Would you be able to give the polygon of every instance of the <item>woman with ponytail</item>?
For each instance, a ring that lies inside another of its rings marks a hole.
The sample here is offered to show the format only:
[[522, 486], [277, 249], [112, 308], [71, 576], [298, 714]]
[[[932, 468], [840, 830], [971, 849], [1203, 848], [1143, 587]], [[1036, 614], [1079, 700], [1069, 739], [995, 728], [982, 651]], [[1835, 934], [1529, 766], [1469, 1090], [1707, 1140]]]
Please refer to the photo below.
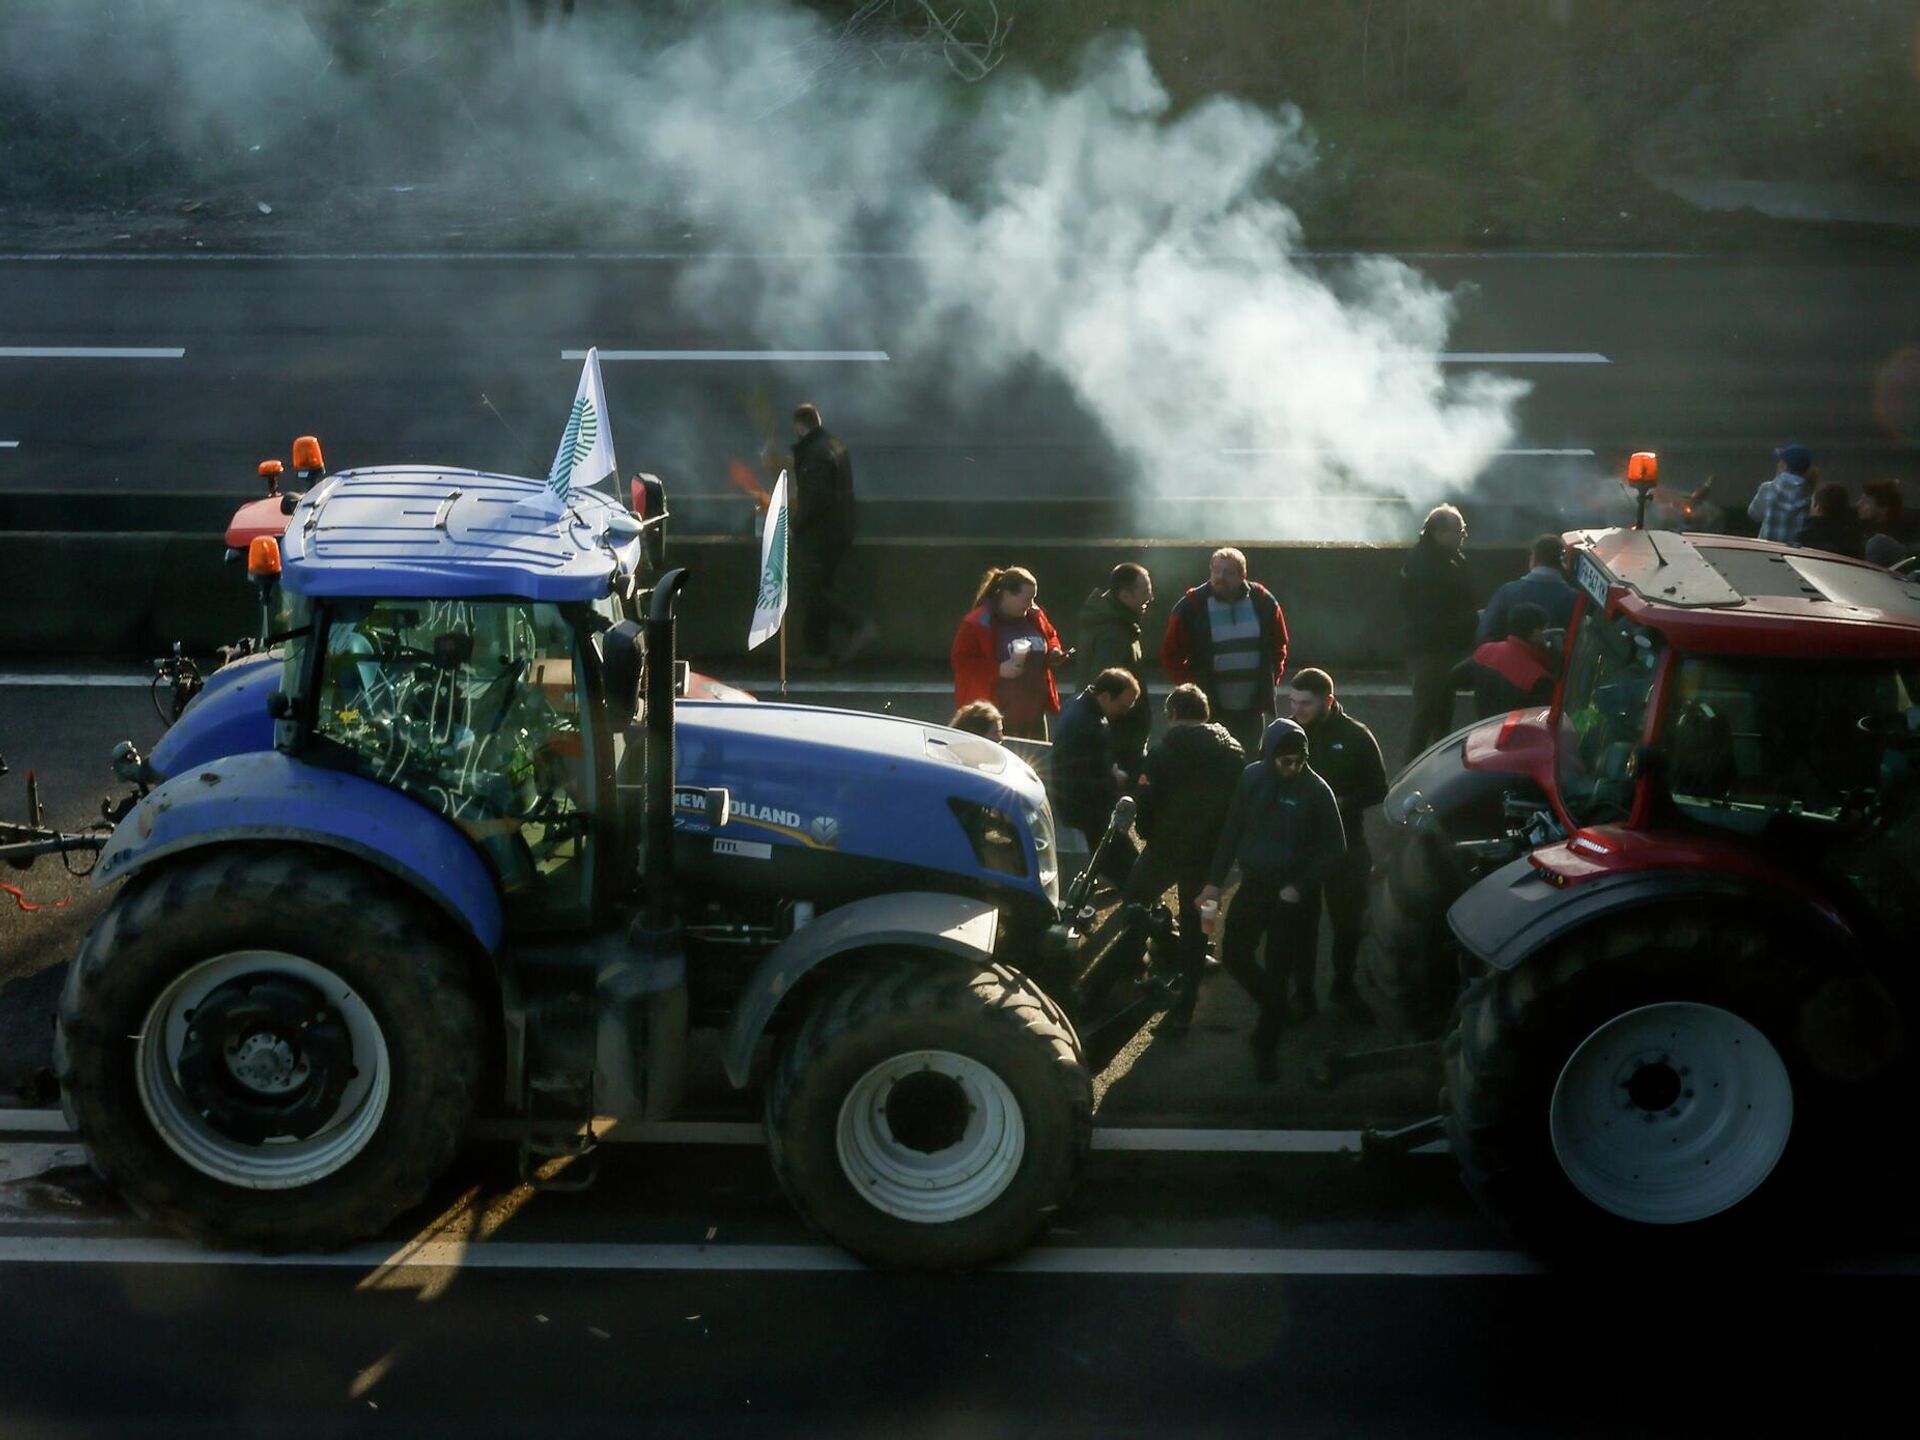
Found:
[[958, 628], [951, 651], [957, 708], [982, 700], [996, 704], [1003, 714], [1007, 737], [1046, 740], [1048, 715], [1059, 713], [1060, 702], [1052, 671], [1069, 658], [1052, 623], [1036, 602], [1037, 580], [1028, 569], [1016, 566], [987, 570], [970, 611]]

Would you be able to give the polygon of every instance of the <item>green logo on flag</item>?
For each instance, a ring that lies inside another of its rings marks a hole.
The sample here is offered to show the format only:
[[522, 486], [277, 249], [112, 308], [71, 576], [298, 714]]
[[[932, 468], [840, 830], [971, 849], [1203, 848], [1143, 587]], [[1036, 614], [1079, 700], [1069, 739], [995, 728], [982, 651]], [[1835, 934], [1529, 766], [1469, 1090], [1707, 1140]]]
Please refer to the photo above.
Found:
[[786, 589], [787, 545], [787, 508], [783, 505], [778, 510], [772, 542], [768, 550], [755, 611], [769, 611], [777, 609], [782, 603]]
[[575, 399], [549, 478], [549, 489], [564, 499], [570, 491], [571, 474], [574, 468], [591, 454], [596, 445], [598, 425], [596, 410], [589, 398], [583, 395]]

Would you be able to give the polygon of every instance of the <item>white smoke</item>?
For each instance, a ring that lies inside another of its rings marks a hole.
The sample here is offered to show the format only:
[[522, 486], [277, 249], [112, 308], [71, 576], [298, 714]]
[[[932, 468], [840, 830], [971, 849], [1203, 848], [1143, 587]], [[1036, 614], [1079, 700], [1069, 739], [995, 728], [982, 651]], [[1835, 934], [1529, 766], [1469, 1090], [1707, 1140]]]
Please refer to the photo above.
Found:
[[[1052, 88], [1004, 66], [979, 86], [959, 86], [943, 66], [823, 66], [836, 44], [833, 22], [781, 0], [742, 0], [626, 13], [591, 6], [447, 74], [431, 28], [409, 37], [422, 80], [446, 99], [438, 149], [451, 183], [600, 216], [611, 249], [666, 232], [712, 258], [685, 271], [674, 303], [685, 316], [775, 349], [831, 333], [830, 345], [881, 346], [925, 372], [983, 429], [1029, 377], [1045, 377], [1098, 426], [1123, 467], [1144, 533], [1213, 533], [1210, 496], [1260, 501], [1260, 523], [1235, 529], [1245, 539], [1384, 538], [1406, 534], [1406, 512], [1466, 491], [1512, 434], [1519, 382], [1442, 371], [1453, 299], [1404, 263], [1374, 257], [1331, 269], [1307, 261], [1286, 192], [1315, 162], [1300, 113], [1216, 97], [1177, 114], [1136, 37], [1091, 47], [1070, 84]], [[93, 38], [71, 52], [0, 62], [0, 80], [30, 83], [47, 104], [91, 102], [149, 88], [179, 143], [219, 137], [236, 150], [282, 138], [297, 119], [377, 156], [392, 96], [329, 66], [327, 49], [284, 0], [73, 0], [58, 7], [64, 34]], [[862, 488], [887, 484], [868, 464]], [[875, 366], [874, 386], [899, 384]]]

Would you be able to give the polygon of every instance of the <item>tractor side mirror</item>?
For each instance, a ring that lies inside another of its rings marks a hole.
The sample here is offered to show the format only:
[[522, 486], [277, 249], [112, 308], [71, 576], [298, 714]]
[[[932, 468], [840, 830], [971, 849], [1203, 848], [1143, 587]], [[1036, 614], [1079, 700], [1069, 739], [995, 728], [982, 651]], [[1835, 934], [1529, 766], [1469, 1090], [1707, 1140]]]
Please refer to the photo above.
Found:
[[609, 722], [616, 729], [624, 729], [632, 723], [638, 711], [642, 666], [641, 641], [642, 627], [638, 622], [622, 620], [609, 627], [602, 637], [602, 664], [605, 683]]

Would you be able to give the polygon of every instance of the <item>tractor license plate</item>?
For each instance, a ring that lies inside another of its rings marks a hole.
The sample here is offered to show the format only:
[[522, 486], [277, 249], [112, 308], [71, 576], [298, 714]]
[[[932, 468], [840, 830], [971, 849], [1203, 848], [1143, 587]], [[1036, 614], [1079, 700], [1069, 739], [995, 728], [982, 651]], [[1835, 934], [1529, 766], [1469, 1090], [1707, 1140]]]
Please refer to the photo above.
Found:
[[1592, 599], [1594, 603], [1604, 613], [1607, 604], [1609, 587], [1606, 577], [1589, 557], [1581, 555], [1576, 568], [1578, 581], [1581, 587]]

